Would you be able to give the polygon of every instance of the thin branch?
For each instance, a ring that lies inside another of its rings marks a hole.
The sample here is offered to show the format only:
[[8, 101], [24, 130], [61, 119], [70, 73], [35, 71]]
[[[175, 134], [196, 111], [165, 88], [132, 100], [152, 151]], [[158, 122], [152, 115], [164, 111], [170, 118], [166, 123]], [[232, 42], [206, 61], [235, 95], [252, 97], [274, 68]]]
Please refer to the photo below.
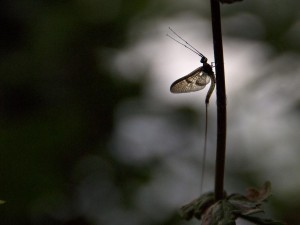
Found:
[[224, 179], [225, 163], [226, 141], [226, 97], [225, 80], [224, 71], [223, 50], [222, 37], [221, 26], [220, 5], [219, 0], [211, 0], [212, 29], [213, 36], [214, 52], [216, 67], [216, 84], [217, 106], [217, 136], [216, 159], [215, 184], [215, 200], [217, 201], [222, 199], [224, 194]]

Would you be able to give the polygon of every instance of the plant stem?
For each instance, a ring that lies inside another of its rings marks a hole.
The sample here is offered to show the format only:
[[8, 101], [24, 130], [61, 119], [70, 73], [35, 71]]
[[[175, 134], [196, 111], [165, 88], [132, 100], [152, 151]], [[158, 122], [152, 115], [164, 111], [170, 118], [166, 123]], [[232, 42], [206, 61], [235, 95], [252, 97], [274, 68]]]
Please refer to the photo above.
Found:
[[222, 35], [221, 28], [220, 5], [219, 0], [211, 0], [212, 29], [213, 37], [214, 51], [216, 70], [216, 84], [217, 106], [217, 137], [216, 158], [215, 181], [215, 201], [221, 200], [224, 196], [224, 179], [225, 163], [226, 141], [226, 93], [225, 84], [224, 67], [223, 54]]

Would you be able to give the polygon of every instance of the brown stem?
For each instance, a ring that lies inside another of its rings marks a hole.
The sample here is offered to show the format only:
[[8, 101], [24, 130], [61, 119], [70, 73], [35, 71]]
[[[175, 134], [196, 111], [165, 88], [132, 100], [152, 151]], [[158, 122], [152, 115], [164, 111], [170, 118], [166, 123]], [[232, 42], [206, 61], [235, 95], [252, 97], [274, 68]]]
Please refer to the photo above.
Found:
[[219, 0], [211, 0], [212, 29], [213, 37], [214, 50], [216, 70], [216, 84], [217, 106], [217, 136], [216, 159], [215, 182], [215, 201], [221, 200], [224, 196], [224, 179], [225, 163], [226, 141], [226, 93], [225, 86], [224, 65], [223, 56], [222, 35], [221, 28], [220, 5]]

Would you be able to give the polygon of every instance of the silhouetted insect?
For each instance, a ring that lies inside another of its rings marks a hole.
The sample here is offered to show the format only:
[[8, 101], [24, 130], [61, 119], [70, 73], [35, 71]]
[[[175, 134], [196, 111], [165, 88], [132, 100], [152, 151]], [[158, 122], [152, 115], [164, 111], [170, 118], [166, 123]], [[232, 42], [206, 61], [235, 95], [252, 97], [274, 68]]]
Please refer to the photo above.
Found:
[[207, 63], [207, 58], [196, 49], [192, 46], [186, 41], [182, 38], [173, 30], [169, 27], [170, 30], [179, 38], [183, 41], [186, 45], [178, 41], [169, 35], [166, 35], [169, 37], [180, 44], [184, 46], [195, 53], [201, 57], [200, 63], [204, 64], [200, 67], [196, 69], [187, 75], [175, 81], [171, 84], [170, 91], [173, 93], [185, 93], [198, 91], [204, 88], [210, 81], [211, 79], [211, 84], [209, 90], [208, 90], [205, 102], [207, 104], [209, 103], [209, 99], [214, 89], [215, 85], [215, 76], [211, 65]]
[[202, 193], [202, 189], [203, 185], [205, 170], [206, 153], [207, 145], [207, 138], [208, 116], [207, 110], [208, 106], [210, 97], [214, 90], [216, 79], [213, 71], [212, 66], [207, 63], [207, 58], [201, 53], [186, 41], [182, 38], [173, 30], [169, 27], [170, 30], [181, 40], [186, 44], [184, 44], [167, 34], [167, 36], [190, 50], [201, 57], [201, 60], [202, 66], [196, 69], [187, 75], [175, 81], [171, 84], [170, 91], [173, 93], [183, 93], [194, 92], [203, 89], [211, 80], [211, 84], [206, 96], [205, 103], [206, 103], [205, 120], [205, 129], [204, 148], [202, 161], [202, 172], [200, 188], [200, 192]]

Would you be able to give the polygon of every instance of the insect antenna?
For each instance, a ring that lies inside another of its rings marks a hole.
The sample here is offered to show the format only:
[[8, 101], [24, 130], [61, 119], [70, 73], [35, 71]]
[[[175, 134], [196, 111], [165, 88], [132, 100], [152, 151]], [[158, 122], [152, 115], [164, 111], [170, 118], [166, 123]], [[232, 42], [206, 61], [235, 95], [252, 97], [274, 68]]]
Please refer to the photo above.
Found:
[[185, 43], [187, 44], [184, 44], [174, 38], [168, 34], [167, 35], [167, 36], [175, 41], [180, 44], [192, 51], [196, 54], [200, 56], [200, 57], [207, 58], [202, 54], [195, 48], [180, 36], [172, 29], [169, 26], [169, 30], [173, 31], [171, 32], [173, 33], [181, 40]]

